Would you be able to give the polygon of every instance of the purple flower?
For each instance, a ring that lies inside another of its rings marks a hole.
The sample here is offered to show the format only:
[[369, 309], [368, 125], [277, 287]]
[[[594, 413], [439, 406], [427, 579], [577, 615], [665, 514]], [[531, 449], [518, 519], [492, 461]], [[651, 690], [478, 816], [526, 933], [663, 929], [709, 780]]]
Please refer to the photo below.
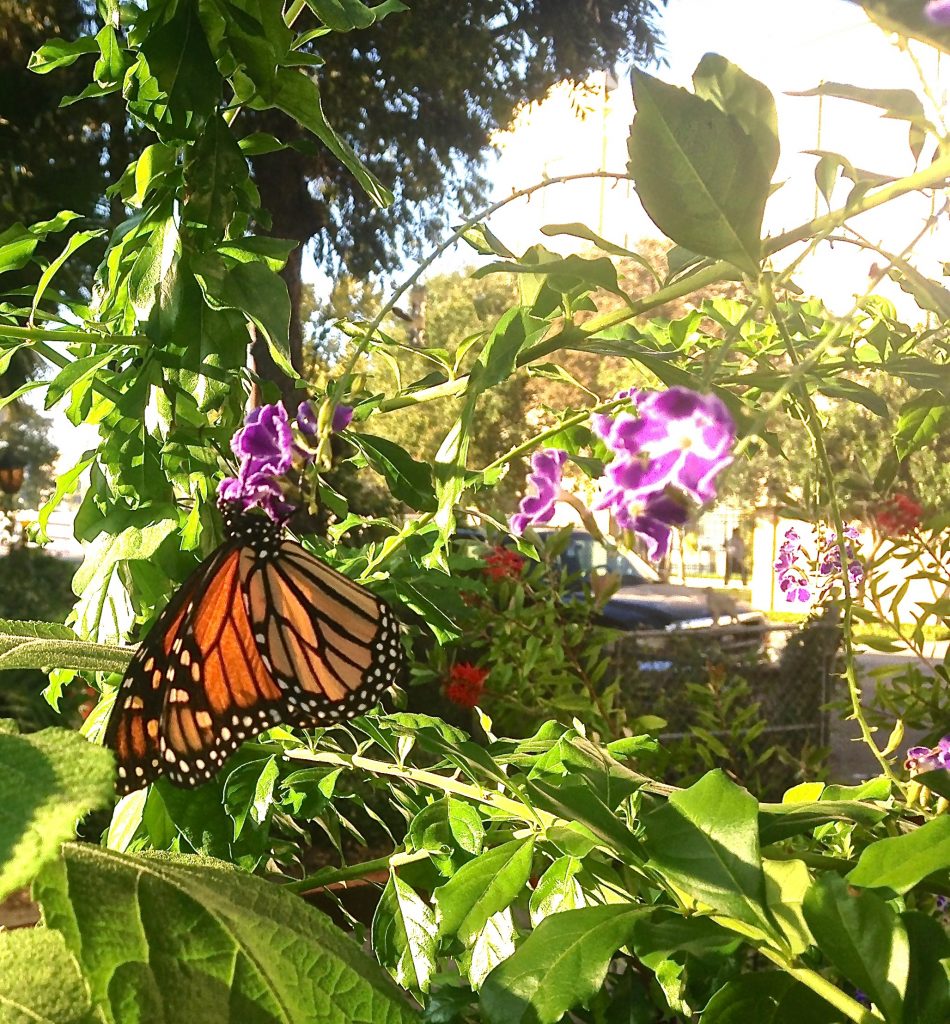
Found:
[[[309, 437], [314, 437], [317, 432], [317, 418], [312, 403], [308, 401], [302, 401], [298, 407], [296, 421], [301, 432]], [[334, 408], [331, 424], [332, 432], [339, 432], [345, 429], [352, 420], [354, 411], [351, 406], [340, 404]]]
[[[842, 553], [837, 541], [837, 535], [835, 530], [829, 528], [825, 530], [820, 562], [818, 571], [821, 576], [829, 576], [839, 574], [842, 568]], [[863, 566], [858, 558], [850, 541], [856, 541], [861, 537], [857, 526], [849, 525], [842, 530], [846, 539], [844, 547], [844, 555], [847, 565], [847, 571], [850, 582], [855, 585], [861, 582], [865, 576]]]
[[915, 746], [908, 749], [905, 763], [905, 767], [912, 776], [935, 770], [950, 770], [950, 735], [946, 735], [940, 739], [935, 747]]
[[676, 496], [666, 493], [652, 494], [640, 505], [627, 505], [617, 520], [622, 528], [632, 530], [644, 540], [649, 558], [654, 561], [660, 561], [666, 557], [669, 552], [673, 527], [684, 527], [689, 517], [689, 511], [684, 501]]
[[549, 522], [553, 515], [554, 509], [561, 486], [562, 472], [567, 456], [565, 452], [553, 448], [533, 453], [531, 460], [532, 471], [527, 478], [528, 490], [519, 503], [519, 512], [511, 516], [509, 525], [514, 534], [520, 536], [528, 526]]
[[300, 452], [295, 444], [287, 412], [282, 403], [255, 408], [247, 415], [244, 426], [236, 432], [232, 440], [232, 450], [241, 460], [237, 477], [228, 477], [221, 481], [218, 490], [219, 497], [245, 511], [253, 507], [262, 508], [269, 517], [278, 522], [285, 522], [294, 511], [294, 505], [287, 501], [280, 480], [291, 471]]
[[615, 456], [605, 472], [606, 488], [616, 497], [619, 491], [631, 499], [655, 494], [672, 485], [701, 504], [715, 499], [714, 479], [732, 460], [731, 452], [735, 439], [735, 426], [727, 408], [717, 396], [699, 394], [684, 387], [675, 387], [663, 392], [639, 392], [634, 397], [638, 415], [623, 413], [615, 417], [595, 416], [592, 426]]
[[934, 24], [943, 26], [950, 25], [950, 0], [931, 0], [926, 5], [924, 9], [925, 16]]
[[785, 534], [773, 567], [777, 570], [779, 586], [789, 603], [808, 603], [811, 599], [811, 593], [808, 584], [808, 579], [801, 567], [803, 552], [801, 537], [794, 528], [789, 528]]

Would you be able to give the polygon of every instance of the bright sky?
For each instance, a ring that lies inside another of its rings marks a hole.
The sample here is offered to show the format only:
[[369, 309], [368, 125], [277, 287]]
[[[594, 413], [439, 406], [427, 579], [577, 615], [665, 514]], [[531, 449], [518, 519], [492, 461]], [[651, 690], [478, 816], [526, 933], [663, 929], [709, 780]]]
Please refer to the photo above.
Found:
[[[662, 25], [668, 65], [654, 72], [668, 82], [689, 87], [693, 69], [706, 52], [720, 53], [768, 86], [776, 98], [782, 154], [774, 181], [787, 183], [770, 199], [766, 212], [765, 232], [773, 235], [806, 221], [815, 214], [814, 158], [801, 151], [818, 148], [843, 153], [858, 167], [899, 177], [914, 170], [904, 122], [883, 119], [875, 109], [851, 102], [825, 99], [819, 116], [819, 100], [785, 95], [830, 80], [872, 88], [910, 88], [920, 93], [920, 81], [912, 61], [853, 4], [843, 0], [799, 0], [795, 4], [770, 0], [670, 0]], [[494, 169], [496, 199], [543, 178], [597, 169], [623, 170], [627, 161], [626, 136], [634, 111], [629, 74], [623, 69], [604, 109], [603, 75], [593, 76], [600, 94], [584, 96], [561, 86], [543, 103], [524, 110], [512, 130], [497, 140], [502, 150]], [[629, 186], [586, 182], [553, 186], [500, 212], [491, 222], [494, 231], [516, 252], [544, 239], [539, 229], [546, 224], [581, 220], [614, 242], [633, 246], [639, 238], [659, 236]], [[840, 245], [821, 249], [797, 277], [798, 283], [841, 313], [851, 308], [854, 294], [863, 291], [874, 256]], [[909, 197], [854, 221], [861, 233], [890, 251], [900, 251], [913, 238], [930, 211], [928, 201]], [[916, 248], [922, 268], [939, 275], [939, 261], [950, 250], [947, 229], [927, 238]], [[936, 52], [922, 44], [914, 49], [931, 85], [939, 80]], [[563, 236], [544, 243], [565, 252], [579, 244]], [[889, 281], [881, 289], [894, 299], [902, 294]], [[843, 202], [851, 183], [845, 183], [835, 197], [835, 206]], [[901, 312], [914, 316], [912, 303], [903, 303]], [[586, 118], [577, 114], [579, 102], [589, 108]]]
[[[837, 100], [824, 101], [819, 136], [818, 100], [784, 95], [816, 86], [824, 79], [877, 88], [920, 88], [913, 64], [881, 31], [867, 21], [859, 5], [838, 0], [670, 0], [661, 22], [668, 65], [655, 72], [669, 82], [687, 86], [694, 67], [706, 51], [720, 53], [766, 84], [776, 97], [783, 154], [774, 180], [788, 182], [769, 200], [765, 228], [772, 235], [809, 219], [815, 213], [814, 157], [799, 155], [802, 150], [821, 148], [845, 153], [858, 167], [899, 176], [912, 170], [905, 123], [883, 119], [873, 108]], [[520, 115], [513, 130], [498, 139], [503, 151], [490, 168], [496, 199], [548, 176], [600, 169], [623, 170], [626, 163], [626, 136], [634, 112], [628, 73], [623, 69], [605, 112], [602, 93], [580, 97], [564, 87]], [[538, 242], [565, 252], [573, 246], [569, 238], [545, 239], [538, 230], [545, 224], [582, 221], [617, 243], [633, 245], [639, 238], [658, 235], [628, 186], [602, 187], [600, 183], [553, 186], [501, 212], [491, 222], [493, 230], [518, 252]], [[798, 283], [840, 313], [850, 308], [854, 294], [864, 289], [872, 257], [840, 245], [815, 254], [797, 277]], [[930, 209], [916, 197], [908, 197], [855, 222], [864, 234], [891, 251], [899, 251], [913, 238]], [[72, 465], [94, 436], [93, 428], [75, 428], [57, 415], [54, 434], [63, 452], [63, 466]], [[917, 247], [920, 269], [938, 276], [940, 260], [950, 254], [950, 237], [945, 226]], [[931, 84], [939, 79], [936, 53], [925, 46], [914, 48]], [[450, 269], [473, 261], [471, 252], [464, 245], [439, 268]], [[881, 290], [898, 299], [899, 290], [888, 281]], [[588, 106], [587, 117], [577, 116], [578, 101]], [[911, 303], [902, 304], [903, 315], [913, 316]]]

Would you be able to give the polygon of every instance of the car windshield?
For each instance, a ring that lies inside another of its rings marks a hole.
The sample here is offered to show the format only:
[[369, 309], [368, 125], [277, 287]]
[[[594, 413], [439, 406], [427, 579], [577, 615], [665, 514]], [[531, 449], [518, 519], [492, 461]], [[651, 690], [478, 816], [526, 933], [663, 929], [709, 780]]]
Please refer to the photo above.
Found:
[[588, 533], [574, 532], [560, 560], [563, 565], [570, 573], [588, 576], [595, 571], [610, 572], [617, 573], [626, 584], [641, 582], [655, 582], [659, 577], [649, 566], [633, 553], [622, 554], [615, 550], [610, 550]]

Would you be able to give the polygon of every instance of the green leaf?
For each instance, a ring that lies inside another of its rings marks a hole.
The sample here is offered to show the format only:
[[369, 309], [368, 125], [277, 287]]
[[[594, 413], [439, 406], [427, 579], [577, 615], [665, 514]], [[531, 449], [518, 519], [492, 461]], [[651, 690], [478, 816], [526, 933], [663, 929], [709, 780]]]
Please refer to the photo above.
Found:
[[58, 68], [71, 65], [82, 55], [98, 52], [99, 48], [96, 38], [87, 36], [71, 41], [56, 39], [51, 39], [31, 55], [27, 67], [33, 72], [39, 74], [46, 74]]
[[44, 409], [49, 409], [63, 398], [67, 391], [77, 385], [94, 377], [98, 370], [115, 358], [111, 352], [107, 351], [78, 358], [67, 364], [48, 384], [44, 405]]
[[903, 1024], [943, 1024], [950, 1019], [950, 936], [938, 920], [916, 911], [906, 911], [901, 915], [910, 943], [910, 967], [904, 1001]]
[[88, 990], [75, 959], [68, 950], [62, 935], [57, 931], [37, 926], [32, 929], [24, 928], [0, 933], [0, 1020], [5, 1024], [91, 1024], [102, 1019], [93, 1010]]
[[756, 274], [761, 254], [761, 226], [774, 164], [736, 117], [722, 111], [716, 104], [635, 70], [633, 76], [637, 111], [629, 137], [630, 170], [645, 210], [657, 226], [672, 240], [693, 252], [729, 261], [747, 273]]
[[462, 866], [450, 880], [432, 893], [439, 911], [439, 934], [443, 937], [457, 936], [464, 946], [470, 946], [493, 914], [506, 908], [524, 889], [530, 874], [534, 845], [533, 837], [522, 840], [513, 840], [483, 854]]
[[895, 438], [898, 454], [903, 459], [924, 447], [939, 434], [944, 420], [950, 413], [945, 394], [935, 390], [928, 390], [905, 402], [900, 410]]
[[766, 860], [762, 863], [766, 882], [766, 902], [785, 939], [791, 955], [798, 956], [814, 943], [803, 917], [802, 906], [804, 897], [811, 884], [811, 877], [805, 863], [800, 860]]
[[20, 269], [28, 264], [34, 252], [39, 241], [37, 235], [27, 229], [21, 224], [14, 224], [0, 234], [0, 273]]
[[612, 958], [618, 949], [630, 942], [637, 919], [649, 911], [625, 903], [563, 911], [543, 920], [511, 956], [488, 976], [481, 990], [480, 1007], [489, 1024], [555, 1024], [570, 1009], [586, 1002], [600, 990]]
[[876, 824], [888, 815], [885, 809], [868, 804], [850, 800], [826, 800], [822, 801], [783, 804], [765, 803], [759, 806], [759, 824], [761, 844], [767, 845], [811, 830], [823, 824], [833, 821], [853, 822], [869, 826]]
[[770, 933], [776, 931], [766, 907], [765, 881], [760, 857], [757, 824], [757, 802], [749, 793], [736, 785], [720, 769], [709, 773], [687, 790], [672, 794], [667, 803], [644, 818], [645, 844], [653, 867], [694, 898], [720, 913]]
[[61, 843], [75, 835], [76, 819], [89, 811], [110, 805], [113, 798], [114, 760], [110, 751], [92, 744], [75, 732], [58, 728], [49, 728], [33, 734], [0, 733], [0, 900], [14, 890], [32, 881], [44, 864], [56, 857]]
[[382, 969], [323, 915], [277, 885], [208, 859], [165, 855], [127, 856], [89, 845], [67, 844], [61, 861], [46, 871], [34, 890], [48, 924], [62, 930], [88, 981], [94, 1000], [110, 1007], [115, 1021], [188, 1021], [194, 1024], [261, 1022], [319, 1021], [323, 1024], [401, 1024], [418, 1019]]
[[702, 1014], [702, 1024], [748, 1024], [753, 1021], [758, 1024], [837, 1024], [842, 1016], [831, 1005], [787, 974], [779, 971], [765, 971], [743, 975], [729, 982], [715, 993]]
[[222, 117], [213, 117], [205, 128], [196, 145], [188, 148], [184, 169], [184, 177], [187, 199], [184, 205], [184, 219], [188, 222], [206, 227], [214, 238], [223, 236], [240, 202], [239, 186], [247, 181], [249, 172], [247, 162], [232, 132]]
[[139, 48], [147, 62], [149, 71], [167, 97], [167, 104], [174, 122], [181, 123], [210, 115], [222, 91], [222, 82], [198, 16], [198, 4], [194, 2], [179, 2], [176, 7], [174, 15], [162, 25], [152, 27], [144, 34]]
[[306, 0], [308, 5], [325, 25], [334, 32], [346, 32], [356, 29], [363, 29], [382, 19], [390, 13], [409, 10], [407, 6], [397, 0], [387, 0], [371, 8], [358, 0]]
[[134, 652], [132, 648], [103, 645], [82, 640], [69, 628], [57, 623], [23, 622], [12, 620], [0, 620], [0, 669], [37, 668], [54, 667], [124, 672]]
[[818, 946], [831, 963], [879, 1007], [888, 1021], [900, 1022], [901, 1004], [907, 983], [909, 967], [909, 941], [903, 922], [884, 900], [872, 891], [852, 892], [844, 880], [830, 873], [824, 875], [812, 885], [804, 899], [804, 916]]
[[33, 317], [50, 282], [72, 253], [76, 251], [88, 242], [105, 234], [105, 230], [99, 229], [79, 231], [70, 236], [64, 248], [43, 272], [37, 284], [32, 302], [30, 317]]
[[583, 865], [580, 859], [570, 856], [564, 856], [554, 860], [539, 880], [529, 900], [529, 909], [532, 926], [537, 927], [541, 921], [555, 913], [578, 909], [584, 905], [584, 899], [580, 886], [575, 877]]
[[774, 172], [780, 153], [776, 106], [773, 95], [766, 86], [720, 55], [708, 52], [701, 60], [692, 76], [695, 95], [714, 103], [720, 110], [736, 119], [748, 135], [755, 141], [762, 163], [768, 168], [769, 176]]
[[516, 933], [511, 910], [507, 908], [491, 916], [471, 947], [458, 957], [459, 967], [473, 989], [478, 991], [491, 971], [514, 953]]
[[437, 507], [437, 500], [433, 483], [431, 466], [416, 460], [398, 444], [385, 438], [361, 432], [352, 432], [348, 438], [361, 452], [369, 465], [384, 477], [393, 496], [419, 511], [434, 511]]
[[921, 101], [914, 92], [908, 89], [872, 89], [834, 82], [824, 82], [820, 85], [809, 90], [787, 93], [794, 96], [805, 97], [823, 96], [846, 99], [873, 106], [885, 111], [885, 115], [892, 118], [910, 120], [917, 123], [926, 123], [925, 112]]
[[281, 68], [277, 73], [273, 93], [269, 98], [270, 102], [289, 115], [319, 138], [330, 151], [350, 170], [373, 201], [381, 207], [389, 206], [393, 200], [392, 193], [381, 184], [363, 165], [350, 146], [334, 131], [325, 118], [317, 84], [305, 72]]
[[868, 888], [884, 888], [903, 895], [923, 879], [937, 872], [946, 872], [950, 866], [950, 817], [943, 815], [928, 822], [908, 834], [876, 841], [863, 850], [856, 867], [846, 876], [850, 885]]
[[470, 804], [448, 796], [447, 801], [447, 819], [451, 833], [460, 849], [468, 853], [477, 855], [481, 852], [485, 831], [481, 816], [476, 808]]
[[222, 259], [206, 257], [195, 261], [195, 274], [207, 302], [214, 309], [237, 309], [246, 315], [265, 335], [270, 351], [278, 365], [294, 379], [298, 376], [292, 365], [289, 345], [290, 301], [285, 281], [275, 272], [260, 262], [246, 262], [227, 267]]
[[436, 966], [438, 930], [434, 911], [413, 889], [392, 871], [374, 915], [372, 929], [372, 941], [374, 953], [379, 961], [402, 987], [418, 992], [428, 992]]
[[660, 277], [655, 269], [646, 258], [635, 252], [611, 242], [604, 238], [582, 223], [574, 222], [568, 223], [545, 225], [540, 229], [543, 234], [549, 236], [567, 235], [589, 241], [605, 252], [615, 255], [629, 258], [648, 271], [655, 280], [660, 284]]
[[863, 406], [878, 416], [885, 418], [890, 417], [890, 411], [886, 401], [883, 397], [865, 386], [847, 378], [840, 377], [819, 387], [818, 392], [829, 397], [843, 399]]

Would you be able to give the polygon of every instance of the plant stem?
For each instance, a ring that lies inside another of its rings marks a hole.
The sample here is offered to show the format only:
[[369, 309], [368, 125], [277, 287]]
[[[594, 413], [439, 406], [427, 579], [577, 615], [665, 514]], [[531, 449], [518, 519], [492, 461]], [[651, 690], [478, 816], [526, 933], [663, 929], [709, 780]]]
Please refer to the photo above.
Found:
[[760, 953], [802, 984], [809, 988], [856, 1024], [882, 1024], [883, 1018], [869, 1010], [814, 970], [792, 966], [779, 955], [768, 948], [759, 948]]
[[140, 335], [102, 335], [89, 332], [59, 329], [49, 330], [0, 325], [0, 338], [8, 338], [16, 340], [43, 342], [61, 342], [73, 344], [103, 344], [137, 346], [145, 346], [149, 340]]
[[[569, 324], [550, 337], [523, 351], [518, 358], [518, 366], [524, 365], [564, 347], [567, 340], [577, 344], [609, 327], [617, 326], [666, 303], [686, 296], [706, 286], [738, 278], [738, 271], [729, 263], [720, 261], [698, 270], [645, 298], [632, 302], [629, 306], [590, 319], [582, 325]], [[922, 170], [884, 186], [862, 197], [859, 202], [813, 219], [764, 243], [764, 254], [771, 256], [816, 234], [830, 232], [851, 218], [913, 191], [940, 186], [950, 174], [950, 155], [945, 155]], [[388, 412], [438, 398], [457, 396], [466, 390], [469, 379], [465, 376], [404, 395], [397, 395], [378, 404], [376, 412]], [[577, 175], [551, 180], [545, 184], [577, 177], [588, 177], [593, 175]], [[490, 208], [480, 216], [487, 216], [492, 212]]]
[[396, 867], [430, 857], [429, 849], [409, 852], [398, 852], [370, 861], [335, 869], [325, 868], [305, 878], [285, 884], [283, 888], [289, 891], [305, 895], [311, 892], [318, 891], [332, 884], [361, 878], [371, 873]]
[[[804, 413], [805, 423], [812, 441], [824, 478], [841, 558], [841, 579], [844, 593], [842, 623], [842, 635], [845, 652], [845, 675], [852, 707], [852, 716], [858, 724], [862, 738], [881, 767], [883, 773], [894, 785], [904, 786], [893, 771], [887, 758], [876, 744], [861, 703], [861, 689], [857, 678], [852, 621], [854, 600], [846, 557], [847, 543], [844, 532], [844, 522], [837, 494], [837, 485], [824, 440], [821, 423], [807, 387], [804, 383], [796, 385], [795, 392]], [[800, 360], [794, 343], [771, 289], [764, 283], [761, 290], [764, 305], [768, 308], [780, 332], [792, 365], [796, 367]]]
[[332, 765], [345, 768], [362, 768], [374, 774], [398, 777], [437, 790], [458, 795], [494, 807], [530, 824], [537, 824], [538, 819], [544, 827], [549, 827], [557, 820], [555, 816], [543, 811], [535, 811], [493, 790], [484, 790], [476, 786], [426, 770], [408, 767], [368, 758], [361, 755], [348, 755], [325, 751], [296, 750], [285, 751], [285, 756], [291, 759]]

